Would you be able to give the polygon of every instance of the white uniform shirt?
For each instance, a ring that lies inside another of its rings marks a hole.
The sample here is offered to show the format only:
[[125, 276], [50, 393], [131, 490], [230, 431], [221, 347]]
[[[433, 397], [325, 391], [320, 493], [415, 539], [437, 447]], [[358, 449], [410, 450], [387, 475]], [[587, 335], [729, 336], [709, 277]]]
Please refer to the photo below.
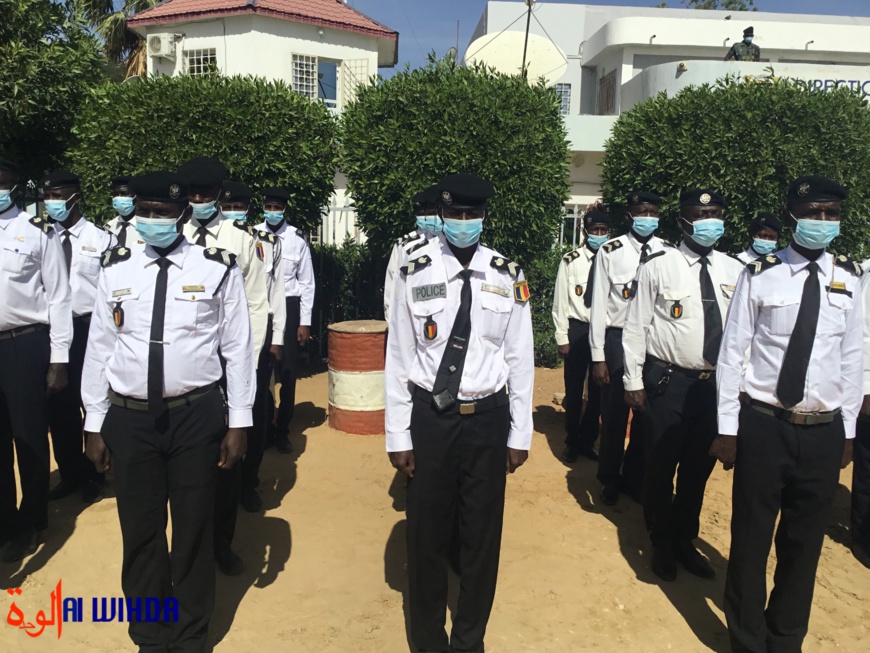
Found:
[[116, 236], [122, 231], [124, 222], [130, 226], [125, 229], [127, 233], [126, 240], [124, 246], [144, 245], [144, 242], [140, 239], [135, 227], [136, 225], [136, 218], [134, 214], [129, 220], [125, 220], [119, 216], [117, 216], [109, 221], [104, 227], [106, 231]]
[[756, 260], [760, 255], [751, 247], [735, 256], [742, 263], [747, 264], [752, 262]]
[[[625, 360], [624, 386], [627, 391], [643, 390], [644, 386], [642, 375], [644, 363], [648, 354], [682, 368], [694, 370], [713, 370], [703, 357], [704, 333], [704, 316], [700, 280], [702, 266], [699, 255], [683, 243], [678, 247], [666, 247], [663, 254], [650, 258], [638, 271], [636, 292], [630, 301], [623, 336], [623, 345]], [[708, 256], [708, 272], [712, 280], [723, 325], [736, 284], [743, 267], [737, 260], [714, 249]]]
[[[230, 428], [251, 427], [255, 387], [255, 360], [250, 321], [248, 317], [242, 277], [239, 268], [206, 258], [204, 248], [183, 241], [167, 256], [169, 260], [164, 331], [164, 398], [179, 396], [220, 380], [223, 374], [219, 352], [226, 362], [227, 394]], [[104, 269], [99, 281], [83, 370], [82, 397], [86, 412], [85, 431], [99, 432], [109, 407], [108, 390], [139, 400], [148, 400], [148, 363], [150, 332], [159, 257], [150, 246], [130, 249], [130, 259], [113, 263]], [[114, 316], [116, 309], [123, 312], [122, 325], [116, 326]]]
[[257, 230], [258, 239], [257, 248], [257, 254], [261, 259], [265, 269], [270, 312], [273, 317], [271, 339], [267, 342], [271, 345], [283, 346], [286, 321], [286, 304], [284, 292], [284, 260], [282, 254], [282, 239], [264, 230]]
[[[386, 451], [404, 451], [413, 449], [410, 431], [413, 385], [431, 392], [460, 304], [460, 293], [463, 283], [459, 274], [462, 269], [443, 236], [439, 236], [427, 255], [432, 261], [429, 265], [407, 275], [400, 273], [395, 292], [387, 345], [385, 378], [386, 400]], [[493, 259], [499, 255], [490, 248], [479, 245], [469, 265], [472, 295], [471, 328], [468, 349], [457, 399], [467, 401], [481, 399], [497, 392], [508, 384], [511, 420], [508, 447], [529, 450], [532, 437], [532, 399], [534, 375], [534, 351], [530, 304], [514, 300], [514, 277], [491, 266]], [[438, 327], [433, 340], [426, 339], [424, 325], [430, 318]], [[517, 281], [524, 279], [520, 271]], [[423, 286], [432, 292], [423, 292]]]
[[[608, 327], [623, 328], [628, 308], [628, 293], [636, 276], [644, 243], [641, 242], [630, 232], [604, 244], [600, 249], [595, 260], [595, 270], [593, 296], [590, 319], [590, 340], [592, 360], [596, 362], [604, 362], [605, 331]], [[660, 251], [665, 246], [660, 238], [653, 236], [647, 243], [650, 254]]]
[[590, 309], [585, 306], [586, 295], [589, 291], [587, 283], [595, 252], [584, 245], [565, 256], [560, 262], [555, 285], [552, 315], [555, 327], [555, 338], [557, 345], [564, 345], [569, 343], [568, 335], [569, 319], [574, 319], [589, 323]]
[[864, 271], [862, 278], [862, 305], [864, 324], [864, 372], [863, 391], [864, 395], [870, 395], [870, 258], [861, 263]]
[[[737, 435], [740, 408], [739, 393], [744, 391], [750, 398], [776, 406], [781, 406], [776, 395], [779, 374], [800, 307], [809, 261], [789, 246], [773, 255], [784, 262], [754, 274], [747, 268], [740, 278], [725, 327], [717, 375], [719, 433], [727, 435]], [[820, 267], [821, 301], [817, 328], [808, 368], [804, 397], [792, 410], [799, 412], [824, 412], [841, 408], [847, 437], [854, 438], [856, 421], [863, 397], [863, 329], [860, 280], [854, 273], [834, 265], [834, 256], [825, 252], [817, 261]], [[750, 347], [749, 361], [744, 373], [743, 362], [746, 347]]]
[[[246, 298], [250, 317], [256, 356], [258, 356], [265, 342], [269, 311], [268, 295], [263, 267], [257, 255], [256, 245], [257, 239], [246, 230], [236, 227], [231, 220], [220, 214], [207, 225], [206, 246], [224, 249], [236, 255], [236, 260], [244, 280]], [[183, 226], [183, 233], [190, 243], [196, 243], [198, 226], [193, 220]]]
[[280, 236], [282, 240], [282, 254], [284, 261], [285, 297], [300, 297], [300, 326], [311, 326], [315, 287], [315, 282], [310, 250], [307, 242], [301, 232], [297, 228], [289, 226], [285, 220], [276, 231], [264, 222], [256, 228]]
[[[69, 229], [72, 254], [70, 272], [71, 300], [73, 315], [77, 317], [90, 314], [94, 306], [98, 279], [101, 268], [101, 258], [104, 251], [114, 245], [115, 240], [114, 236], [99, 228], [82, 217]], [[55, 223], [54, 227], [62, 245], [66, 229], [59, 223]]]
[[72, 339], [72, 315], [70, 286], [61, 244], [54, 229], [43, 230], [44, 221], [38, 226], [30, 222], [33, 216], [13, 206], [0, 214], [0, 331], [39, 324], [50, 325], [50, 363], [67, 363]]
[[[384, 288], [384, 310], [385, 320], [389, 323], [390, 309], [397, 278], [400, 268], [406, 264], [412, 251], [416, 253], [417, 246], [424, 242], [428, 244], [428, 240], [423, 232], [417, 230], [407, 234], [396, 241], [392, 249], [386, 272]], [[418, 257], [426, 252], [421, 251]]]

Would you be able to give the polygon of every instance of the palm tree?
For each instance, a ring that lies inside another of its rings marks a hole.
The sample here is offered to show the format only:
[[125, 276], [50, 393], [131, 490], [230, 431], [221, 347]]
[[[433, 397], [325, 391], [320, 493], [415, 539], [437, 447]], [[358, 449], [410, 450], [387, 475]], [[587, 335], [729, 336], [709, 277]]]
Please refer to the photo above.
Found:
[[125, 77], [142, 76], [147, 73], [146, 46], [143, 39], [127, 27], [128, 17], [151, 8], [162, 0], [124, 0], [118, 3], [113, 0], [78, 0], [81, 11], [88, 23], [101, 38], [106, 57], [111, 61], [123, 65]]

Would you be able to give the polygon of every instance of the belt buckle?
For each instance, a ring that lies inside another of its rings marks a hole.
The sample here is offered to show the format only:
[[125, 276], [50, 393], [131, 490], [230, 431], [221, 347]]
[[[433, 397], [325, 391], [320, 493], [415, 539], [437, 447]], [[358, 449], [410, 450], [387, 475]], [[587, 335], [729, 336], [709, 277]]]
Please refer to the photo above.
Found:
[[711, 378], [712, 376], [712, 372], [703, 371], [705, 372], [701, 372], [699, 376], [699, 380], [707, 380]]
[[475, 410], [476, 402], [472, 402], [470, 403], [461, 403], [459, 406], [459, 410], [460, 414], [465, 415], [474, 414]]

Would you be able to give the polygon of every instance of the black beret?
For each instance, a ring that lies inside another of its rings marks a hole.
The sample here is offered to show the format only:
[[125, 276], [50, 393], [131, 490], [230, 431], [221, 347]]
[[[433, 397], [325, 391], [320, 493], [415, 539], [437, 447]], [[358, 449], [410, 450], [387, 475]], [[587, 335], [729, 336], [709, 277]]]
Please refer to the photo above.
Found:
[[253, 196], [253, 191], [244, 183], [236, 181], [226, 181], [223, 185], [222, 193], [220, 199], [224, 201], [245, 200], [250, 201]]
[[186, 179], [190, 185], [202, 187], [221, 185], [225, 180], [228, 174], [226, 166], [216, 159], [209, 157], [201, 157], [203, 156], [192, 159], [178, 167], [178, 173]]
[[156, 171], [133, 177], [130, 182], [131, 187], [137, 199], [150, 201], [184, 203], [188, 203], [189, 185], [186, 179], [178, 173], [167, 171]]
[[414, 195], [412, 201], [415, 205], [430, 206], [434, 206], [438, 204], [440, 195], [437, 185], [433, 185]]
[[743, 34], [745, 36], [754, 36], [754, 28], [755, 27], [751, 26], [744, 29]]
[[584, 227], [588, 228], [594, 225], [610, 225], [610, 219], [609, 214], [596, 210], [586, 212], [583, 219]]
[[119, 175], [112, 178], [110, 183], [111, 187], [124, 186], [128, 186], [132, 178], [130, 175]]
[[21, 172], [20, 166], [13, 162], [7, 159], [0, 157], [0, 170], [6, 171], [11, 173], [17, 176], [20, 176]]
[[793, 181], [788, 190], [787, 201], [789, 205], [800, 202], [813, 202], [842, 201], [847, 198], [847, 191], [841, 185], [825, 177], [819, 176], [804, 176]]
[[683, 192], [680, 196], [680, 206], [702, 206], [717, 205], [725, 208], [726, 204], [724, 197], [721, 194], [709, 189], [699, 189], [690, 189]]
[[447, 175], [437, 184], [437, 190], [441, 204], [450, 207], [470, 207], [485, 206], [487, 201], [495, 194], [495, 189], [490, 182], [475, 175], [466, 173]]
[[80, 188], [80, 180], [78, 176], [66, 170], [57, 170], [46, 175], [41, 182], [40, 186], [44, 190], [64, 188]]
[[627, 205], [637, 205], [646, 203], [661, 207], [662, 201], [660, 196], [653, 192], [643, 191], [634, 191], [629, 193], [626, 201]]
[[291, 198], [291, 194], [287, 188], [278, 186], [273, 186], [271, 187], [264, 187], [261, 192], [264, 199], [270, 198], [277, 199], [287, 202]]
[[763, 229], [770, 229], [777, 232], [778, 234], [781, 233], [782, 227], [781, 221], [773, 214], [765, 212], [761, 212], [751, 221], [749, 228], [749, 233], [751, 237]]

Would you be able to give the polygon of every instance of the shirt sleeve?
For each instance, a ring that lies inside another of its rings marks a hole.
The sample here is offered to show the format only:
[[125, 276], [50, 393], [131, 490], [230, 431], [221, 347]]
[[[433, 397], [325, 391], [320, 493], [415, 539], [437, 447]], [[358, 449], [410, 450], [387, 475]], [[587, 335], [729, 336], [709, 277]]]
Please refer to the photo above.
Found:
[[300, 326], [311, 326], [315, 289], [315, 281], [310, 249], [304, 239], [301, 244], [302, 249], [297, 274], [297, 281], [300, 287]]
[[862, 276], [862, 308], [863, 316], [864, 360], [863, 383], [863, 395], [870, 395], [870, 270]]
[[752, 277], [749, 271], [744, 269], [740, 276], [726, 317], [716, 370], [718, 423], [720, 434], [736, 436], [739, 432], [740, 392], [744, 371], [746, 356], [754, 335], [758, 314], [758, 305], [751, 297], [751, 285]]
[[219, 347], [226, 364], [228, 415], [228, 428], [245, 428], [253, 425], [252, 410], [255, 396], [256, 378], [256, 361], [251, 323], [248, 317], [244, 282], [240, 270], [234, 266], [231, 270], [222, 288], [222, 312], [219, 333]]
[[272, 329], [270, 345], [283, 346], [286, 326], [286, 305], [285, 290], [284, 261], [282, 253], [282, 239], [276, 237], [273, 249], [273, 259], [277, 259], [275, 267], [270, 300], [272, 316]]
[[553, 303], [552, 316], [555, 327], [555, 338], [556, 344], [560, 346], [569, 344], [568, 331], [568, 305], [569, 299], [567, 291], [568, 264], [562, 260], [559, 265], [555, 286]]
[[388, 452], [407, 451], [413, 449], [410, 428], [412, 405], [412, 389], [408, 379], [416, 354], [416, 344], [413, 324], [406, 298], [406, 279], [400, 273], [397, 277], [390, 318], [386, 351], [385, 370], [385, 384], [386, 406], [385, 416], [386, 448]]
[[863, 301], [853, 301], [853, 307], [847, 318], [845, 332], [841, 345], [841, 371], [844, 387], [842, 409], [846, 438], [852, 440], [855, 436], [856, 424], [863, 400], [864, 348], [864, 332]]
[[653, 320], [656, 299], [658, 294], [658, 286], [652, 265], [641, 264], [635, 282], [636, 286], [634, 296], [629, 300], [627, 314], [623, 332], [624, 366], [624, 387], [626, 391], [636, 391], [644, 389], [643, 376], [643, 367], [646, 359], [647, 347], [647, 331]]
[[[509, 393], [511, 424], [507, 444], [510, 448], [529, 451], [531, 445], [533, 432], [532, 405], [534, 385], [534, 348], [531, 312], [531, 302], [515, 302], [504, 338], [504, 357], [509, 370], [507, 382]], [[522, 281], [524, 277], [521, 272], [518, 280]]]
[[399, 267], [399, 254], [400, 246], [397, 242], [393, 247], [391, 253], [386, 271], [384, 290], [384, 311], [385, 319], [388, 323], [390, 319], [390, 308], [393, 294], [396, 284], [396, 279]]
[[259, 355], [265, 341], [268, 322], [269, 306], [265, 267], [257, 256], [256, 239], [243, 233], [244, 241], [244, 257], [240, 257], [238, 261], [243, 281], [246, 300], [250, 318], [255, 356]]
[[109, 408], [109, 401], [108, 397], [109, 385], [106, 375], [106, 367], [114, 351], [118, 330], [114, 325], [110, 306], [107, 300], [108, 295], [107, 288], [106, 273], [101, 270], [97, 286], [95, 304], [89, 328], [87, 345], [82, 372], [81, 395], [85, 413], [84, 431], [99, 433]]
[[604, 352], [609, 296], [609, 258], [603, 250], [599, 250], [598, 255], [595, 256], [595, 265], [592, 295], [589, 336], [592, 358], [593, 362], [605, 362], [605, 356]]
[[41, 265], [41, 277], [47, 303], [50, 332], [50, 363], [69, 363], [69, 350], [72, 340], [72, 308], [71, 289], [62, 248], [55, 230], [53, 229], [42, 238]]

